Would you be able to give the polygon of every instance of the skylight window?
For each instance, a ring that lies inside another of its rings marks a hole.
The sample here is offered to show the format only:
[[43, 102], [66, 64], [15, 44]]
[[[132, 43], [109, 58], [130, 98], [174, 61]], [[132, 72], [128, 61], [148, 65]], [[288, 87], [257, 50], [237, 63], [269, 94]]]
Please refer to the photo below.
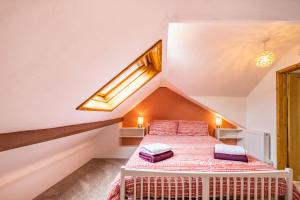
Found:
[[161, 71], [162, 59], [161, 61], [162, 53], [162, 41], [160, 40], [128, 66], [88, 99], [77, 108], [79, 110], [104, 111], [111, 111], [113, 110], [135, 92], [149, 81]]

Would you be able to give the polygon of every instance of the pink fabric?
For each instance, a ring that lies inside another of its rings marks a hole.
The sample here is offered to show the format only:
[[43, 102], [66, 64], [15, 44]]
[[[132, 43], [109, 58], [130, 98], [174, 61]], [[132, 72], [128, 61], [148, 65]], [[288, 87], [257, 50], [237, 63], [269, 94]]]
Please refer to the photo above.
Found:
[[172, 120], [154, 120], [150, 122], [149, 133], [149, 135], [175, 135], [177, 134], [178, 126], [178, 121]]
[[[230, 171], [234, 172], [247, 171], [260, 171], [273, 170], [273, 167], [250, 156], [249, 157], [249, 163], [214, 159], [214, 145], [221, 142], [210, 136], [173, 136], [151, 135], [146, 135], [141, 144], [141, 145], [159, 142], [165, 143], [171, 146], [174, 153], [173, 157], [157, 163], [150, 163], [139, 158], [139, 147], [131, 157], [126, 165], [127, 168], [140, 169], [153, 169], [171, 171], [207, 171], [211, 172], [215, 171], [219, 172]], [[120, 176], [118, 175], [112, 184], [112, 188], [108, 197], [109, 200], [120, 200]], [[133, 181], [132, 177], [126, 177], [125, 183], [126, 185], [126, 197], [133, 197]], [[278, 191], [281, 196], [286, 192], [286, 185], [285, 181], [281, 180], [279, 182], [279, 189]], [[300, 200], [300, 196], [294, 185], [293, 200]], [[154, 182], [152, 178], [150, 181], [151, 195], [154, 196]], [[147, 195], [147, 182], [145, 177], [143, 187], [144, 195]], [[195, 196], [195, 186], [196, 188], [195, 180], [192, 180], [192, 195]], [[140, 179], [137, 179], [137, 195], [140, 195]], [[237, 194], [240, 194], [241, 187], [240, 186], [240, 180], [237, 183]], [[182, 185], [180, 180], [178, 187], [180, 195], [182, 194]], [[233, 191], [233, 184], [231, 179], [230, 184], [230, 195]], [[188, 188], [188, 180], [184, 179], [184, 188]], [[216, 194], [220, 195], [218, 182]], [[199, 191], [201, 196], [201, 182], [199, 182]], [[266, 185], [264, 194], [267, 194], [268, 186]], [[185, 190], [184, 193], [187, 198], [189, 191]], [[157, 192], [158, 196], [162, 193], [160, 188]], [[275, 187], [273, 183], [271, 188], [274, 193]], [[171, 194], [174, 198], [174, 186]], [[227, 192], [223, 190], [223, 197]], [[225, 180], [223, 187], [224, 189], [226, 186]], [[174, 184], [174, 180], [171, 180], [171, 184]], [[245, 187], [248, 182], [244, 182]], [[254, 188], [251, 189], [253, 195]], [[164, 192], [166, 198], [167, 191]], [[158, 186], [160, 185], [160, 181], [158, 181]], [[244, 195], [248, 192], [244, 191]], [[250, 183], [253, 184], [253, 179]]]
[[142, 152], [143, 151], [139, 152], [139, 157], [149, 162], [152, 162], [153, 163], [161, 161], [169, 158], [173, 156], [174, 153], [172, 151], [168, 151], [160, 154], [154, 155], [152, 155]]
[[178, 128], [178, 135], [195, 135], [208, 136], [208, 123], [203, 121], [179, 121]]
[[248, 162], [248, 158], [247, 155], [238, 155], [226, 154], [218, 153], [214, 153], [214, 157], [215, 159], [228, 160], [237, 161], [244, 162]]

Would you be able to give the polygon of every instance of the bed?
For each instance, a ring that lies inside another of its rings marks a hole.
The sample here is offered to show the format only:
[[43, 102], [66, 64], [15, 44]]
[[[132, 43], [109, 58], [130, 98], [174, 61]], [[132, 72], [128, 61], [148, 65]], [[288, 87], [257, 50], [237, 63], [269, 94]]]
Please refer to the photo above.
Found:
[[[108, 197], [109, 200], [126, 199], [165, 199], [182, 199], [186, 198], [193, 199], [209, 199], [209, 197], [222, 199], [223, 197], [237, 199], [242, 199], [243, 196], [247, 199], [268, 199], [272, 198], [277, 199], [284, 196], [288, 199], [300, 199], [300, 195], [296, 189], [292, 184], [291, 170], [276, 170], [271, 166], [250, 156], [248, 157], [249, 163], [223, 160], [218, 160], [213, 158], [214, 145], [222, 142], [206, 134], [197, 135], [191, 134], [153, 134], [146, 135], [141, 143], [124, 167], [123, 166], [120, 173], [112, 184], [112, 188]], [[139, 158], [139, 150], [142, 145], [157, 142], [165, 143], [171, 145], [175, 155], [171, 158], [157, 163], [149, 163]]]

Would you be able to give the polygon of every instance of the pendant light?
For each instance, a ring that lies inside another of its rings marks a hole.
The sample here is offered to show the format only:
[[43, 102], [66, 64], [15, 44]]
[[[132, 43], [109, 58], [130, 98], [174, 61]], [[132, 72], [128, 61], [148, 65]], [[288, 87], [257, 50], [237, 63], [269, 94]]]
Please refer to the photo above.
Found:
[[275, 60], [275, 56], [273, 52], [266, 50], [266, 40], [264, 43], [264, 49], [256, 59], [256, 66], [259, 68], [264, 68], [269, 67], [273, 64]]

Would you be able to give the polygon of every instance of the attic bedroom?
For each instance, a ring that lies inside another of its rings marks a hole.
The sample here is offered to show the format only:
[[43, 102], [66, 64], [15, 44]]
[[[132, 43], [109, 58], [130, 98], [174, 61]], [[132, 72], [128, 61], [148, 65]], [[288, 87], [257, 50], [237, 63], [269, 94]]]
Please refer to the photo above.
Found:
[[2, 94], [0, 100], [1, 113], [0, 128], [0, 200], [80, 200], [203, 199], [276, 199], [300, 200], [300, 11], [300, 1], [294, 0], [197, 1], [193, 0], [140, 1], [136, 0], [116, 1], [65, 1], [21, 1], [1, 0], [0, 6], [0, 86]]

